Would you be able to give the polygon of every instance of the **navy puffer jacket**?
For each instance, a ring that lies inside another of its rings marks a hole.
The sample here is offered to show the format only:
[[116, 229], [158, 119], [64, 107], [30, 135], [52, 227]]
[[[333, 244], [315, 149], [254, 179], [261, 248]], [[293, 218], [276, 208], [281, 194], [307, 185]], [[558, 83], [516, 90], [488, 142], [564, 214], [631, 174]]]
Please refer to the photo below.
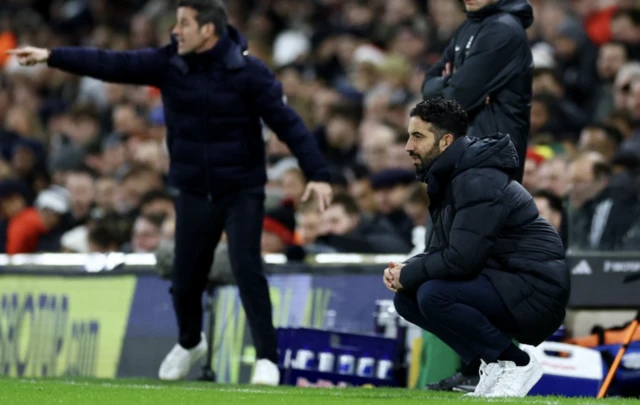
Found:
[[241, 189], [262, 186], [266, 181], [265, 148], [262, 136], [261, 118], [289, 147], [298, 160], [307, 180], [328, 181], [329, 173], [326, 163], [315, 141], [308, 132], [300, 117], [285, 103], [281, 86], [267, 66], [255, 57], [246, 55], [247, 40], [230, 25], [227, 32], [211, 50], [198, 54], [178, 56], [175, 42], [164, 47], [121, 52], [75, 47], [53, 48], [47, 64], [72, 73], [94, 77], [109, 82], [155, 86], [161, 89], [167, 130], [167, 140], [171, 161], [169, 175], [169, 182], [177, 188], [197, 194], [219, 196]]

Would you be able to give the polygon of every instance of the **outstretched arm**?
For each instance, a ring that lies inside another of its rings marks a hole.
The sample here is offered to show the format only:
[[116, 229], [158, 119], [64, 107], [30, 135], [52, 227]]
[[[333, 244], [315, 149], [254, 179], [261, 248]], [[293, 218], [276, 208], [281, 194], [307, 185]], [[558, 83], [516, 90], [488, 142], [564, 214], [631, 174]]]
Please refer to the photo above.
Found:
[[51, 67], [57, 68], [74, 74], [93, 77], [104, 81], [131, 84], [160, 86], [168, 54], [166, 48], [153, 48], [130, 51], [113, 51], [82, 47], [64, 47], [54, 48], [50, 50], [41, 48], [27, 47], [9, 51], [9, 53], [16, 55], [20, 64], [29, 66], [41, 63], [46, 63]]

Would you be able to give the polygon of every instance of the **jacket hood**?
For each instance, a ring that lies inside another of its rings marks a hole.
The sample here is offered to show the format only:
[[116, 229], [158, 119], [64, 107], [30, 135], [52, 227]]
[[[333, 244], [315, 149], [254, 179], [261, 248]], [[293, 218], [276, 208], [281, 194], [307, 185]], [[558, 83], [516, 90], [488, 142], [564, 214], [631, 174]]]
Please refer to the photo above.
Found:
[[494, 168], [502, 171], [508, 173], [515, 171], [519, 166], [519, 161], [516, 149], [510, 139], [510, 136], [502, 133], [496, 133], [483, 138], [469, 138], [469, 142], [467, 147], [461, 156], [453, 171], [453, 177], [463, 171], [473, 168]]
[[228, 23], [227, 28], [227, 35], [231, 41], [237, 44], [241, 49], [244, 53], [248, 48], [248, 42], [246, 37], [238, 31], [235, 27]]
[[479, 21], [483, 20], [491, 15], [501, 12], [505, 12], [513, 15], [518, 18], [525, 29], [532, 25], [534, 20], [533, 9], [528, 0], [498, 0], [498, 2], [489, 5], [480, 9], [480, 10], [473, 12], [467, 12], [467, 17], [472, 20]]
[[433, 201], [437, 201], [454, 177], [465, 171], [474, 168], [494, 168], [511, 175], [520, 166], [516, 150], [508, 134], [496, 133], [482, 138], [478, 138], [465, 136], [458, 139], [437, 158], [428, 169], [422, 180], [428, 184], [428, 193]]

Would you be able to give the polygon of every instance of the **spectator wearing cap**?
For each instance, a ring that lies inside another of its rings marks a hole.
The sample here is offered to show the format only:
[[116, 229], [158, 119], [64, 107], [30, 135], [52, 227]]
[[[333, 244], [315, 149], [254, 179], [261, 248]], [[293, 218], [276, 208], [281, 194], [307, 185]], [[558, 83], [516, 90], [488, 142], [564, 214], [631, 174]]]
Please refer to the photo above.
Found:
[[374, 191], [374, 196], [377, 214], [392, 223], [399, 236], [409, 244], [411, 243], [414, 224], [404, 211], [403, 206], [408, 194], [409, 186], [417, 181], [413, 172], [400, 169], [387, 169], [371, 176], [371, 184]]
[[330, 246], [340, 252], [373, 253], [396, 253], [401, 254], [410, 252], [411, 245], [398, 235], [393, 226], [388, 220], [380, 216], [371, 216], [360, 212], [354, 199], [347, 194], [340, 194], [335, 196], [333, 203], [322, 215], [322, 229], [321, 234], [316, 241], [321, 244]]

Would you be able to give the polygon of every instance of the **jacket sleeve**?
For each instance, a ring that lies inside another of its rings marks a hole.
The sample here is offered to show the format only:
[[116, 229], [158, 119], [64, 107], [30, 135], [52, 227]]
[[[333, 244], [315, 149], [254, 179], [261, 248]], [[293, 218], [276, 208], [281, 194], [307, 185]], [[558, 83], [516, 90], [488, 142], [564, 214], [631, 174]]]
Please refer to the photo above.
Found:
[[449, 80], [450, 76], [442, 78], [442, 71], [444, 70], [446, 63], [450, 62], [453, 64], [455, 54], [454, 50], [455, 42], [455, 36], [454, 36], [440, 58], [440, 60], [427, 71], [422, 87], [422, 94], [424, 100], [443, 97], [442, 92], [445, 86], [446, 81]]
[[310, 181], [329, 181], [329, 169], [316, 141], [307, 129], [299, 115], [289, 106], [285, 102], [282, 86], [264, 63], [250, 56], [249, 71], [246, 77], [249, 81], [255, 95], [255, 105], [259, 114], [264, 121], [289, 148], [297, 159], [306, 178]]
[[165, 69], [165, 63], [168, 59], [166, 48], [152, 48], [129, 51], [115, 51], [84, 47], [59, 47], [51, 49], [48, 65], [77, 75], [92, 77], [107, 82], [142, 85], [147, 85], [160, 87], [162, 75]]
[[444, 98], [456, 100], [467, 112], [481, 106], [487, 96], [496, 89], [501, 87], [520, 72], [522, 61], [520, 55], [524, 52], [530, 52], [528, 43], [522, 39], [518, 33], [505, 24], [493, 24], [483, 28], [473, 42], [464, 62], [452, 75], [442, 93]]
[[409, 261], [402, 269], [400, 283], [406, 288], [412, 288], [430, 279], [445, 279], [464, 278], [479, 274], [481, 270], [485, 267], [491, 251], [507, 217], [508, 211], [504, 204], [502, 191], [493, 180], [482, 175], [464, 173], [454, 180], [453, 189], [455, 213], [449, 235], [449, 245], [442, 250], [425, 253], [418, 258]]

